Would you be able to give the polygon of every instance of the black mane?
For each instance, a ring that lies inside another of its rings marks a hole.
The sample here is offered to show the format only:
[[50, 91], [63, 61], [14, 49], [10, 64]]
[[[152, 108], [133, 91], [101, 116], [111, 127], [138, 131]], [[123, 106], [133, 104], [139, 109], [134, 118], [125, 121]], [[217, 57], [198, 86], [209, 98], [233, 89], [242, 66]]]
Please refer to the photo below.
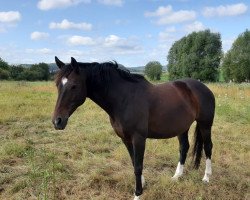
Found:
[[[132, 73], [126, 68], [121, 65], [117, 64], [117, 62], [112, 62], [96, 63], [98, 62], [90, 63], [78, 63], [81, 71], [82, 68], [87, 71], [89, 78], [93, 84], [94, 81], [100, 81], [105, 84], [110, 82], [112, 74], [112, 71], [117, 71], [121, 78], [127, 81], [132, 82], [138, 82], [141, 80], [145, 80], [145, 79], [143, 75], [135, 74]], [[55, 83], [58, 85], [62, 77], [67, 77], [73, 70], [72, 66], [70, 64], [66, 65], [61, 69], [61, 71], [60, 69], [56, 75]]]

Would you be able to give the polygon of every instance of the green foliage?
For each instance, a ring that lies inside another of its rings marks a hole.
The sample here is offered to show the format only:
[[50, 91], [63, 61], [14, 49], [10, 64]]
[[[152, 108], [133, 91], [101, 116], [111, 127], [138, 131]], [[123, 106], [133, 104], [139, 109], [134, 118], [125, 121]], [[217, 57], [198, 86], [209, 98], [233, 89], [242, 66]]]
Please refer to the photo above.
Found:
[[17, 66], [9, 66], [7, 62], [3, 61], [0, 57], [0, 80], [10, 79], [15, 80], [25, 80], [29, 81], [46, 80], [46, 81], [50, 79], [49, 67], [47, 64], [43, 63], [35, 64], [28, 68], [29, 67], [26, 68], [21, 65]]
[[49, 66], [47, 64], [43, 63], [38, 63], [40, 64], [35, 64], [31, 66], [30, 71], [31, 76], [33, 76], [35, 80], [48, 80], [49, 78]]
[[186, 77], [194, 78], [203, 81], [217, 81], [219, 77], [219, 73], [218, 69], [222, 53], [221, 46], [221, 39], [219, 33], [212, 33], [208, 30], [204, 30], [206, 31], [194, 32], [174, 43], [170, 49], [167, 57], [168, 61], [168, 65], [169, 75], [170, 80]]
[[9, 71], [4, 69], [0, 68], [0, 80], [5, 80], [9, 79], [10, 73], [9, 75]]
[[231, 49], [227, 52], [223, 60], [222, 69], [224, 77], [226, 81], [233, 80], [237, 82], [242, 82], [246, 80], [250, 81], [250, 31], [246, 30], [244, 33], [240, 34], [236, 40], [234, 42]]
[[0, 80], [10, 79], [9, 78], [10, 74], [9, 73], [9, 67], [8, 63], [3, 60], [0, 58]]
[[152, 61], [148, 63], [145, 68], [145, 74], [152, 80], [160, 80], [162, 72], [162, 65], [157, 61]]
[[1, 57], [0, 59], [0, 69], [7, 70], [9, 70], [9, 66], [7, 62], [5, 62]]
[[25, 68], [20, 65], [18, 66], [11, 66], [10, 68], [10, 72], [9, 70], [10, 74], [10, 77], [14, 80], [23, 80], [23, 73], [25, 70]]

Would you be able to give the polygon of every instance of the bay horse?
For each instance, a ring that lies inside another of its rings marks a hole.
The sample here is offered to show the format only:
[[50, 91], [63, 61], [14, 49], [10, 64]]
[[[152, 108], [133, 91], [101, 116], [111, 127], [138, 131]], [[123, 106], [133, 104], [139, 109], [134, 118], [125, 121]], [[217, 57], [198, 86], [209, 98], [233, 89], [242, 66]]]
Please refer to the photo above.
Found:
[[206, 159], [206, 167], [203, 181], [209, 182], [209, 178], [212, 173], [211, 162], [212, 147], [211, 134], [211, 128], [213, 123], [215, 107], [215, 99], [213, 93], [209, 90], [207, 86], [196, 80], [190, 79], [184, 79], [156, 85], [152, 84], [141, 75], [131, 73], [127, 70], [120, 68], [116, 62], [95, 63], [83, 63], [77, 62], [72, 56], [70, 64], [63, 63], [55, 56], [55, 61], [59, 69], [55, 80], [58, 91], [58, 96], [52, 121], [54, 125], [55, 129], [61, 130], [66, 127], [68, 119], [77, 108], [84, 103], [87, 97], [93, 101], [103, 109], [109, 115], [111, 124], [114, 130], [125, 145], [131, 158], [134, 169], [136, 183], [134, 200], [138, 200], [143, 192], [143, 187], [145, 180], [142, 174], [146, 138], [164, 139], [177, 136], [179, 141], [179, 146], [180, 158], [173, 179], [177, 179], [182, 176], [185, 162], [189, 148], [188, 131], [192, 123], [196, 120], [195, 139], [193, 152], [195, 168], [198, 168], [201, 160], [203, 148], [204, 148]]

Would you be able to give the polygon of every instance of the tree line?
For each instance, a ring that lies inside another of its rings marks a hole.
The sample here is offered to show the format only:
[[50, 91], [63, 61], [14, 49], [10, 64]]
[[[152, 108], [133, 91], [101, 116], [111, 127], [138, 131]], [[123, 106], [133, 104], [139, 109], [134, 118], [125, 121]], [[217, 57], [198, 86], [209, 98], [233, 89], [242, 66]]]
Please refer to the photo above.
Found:
[[44, 63], [34, 64], [29, 67], [25, 67], [21, 65], [16, 65], [18, 66], [12, 65], [10, 65], [6, 62], [0, 58], [0, 80], [14, 80], [21, 81], [19, 80], [34, 81], [39, 81], [44, 80], [46, 81], [50, 79], [50, 75], [49, 68], [48, 64]]
[[[230, 81], [239, 82], [250, 81], [250, 31], [247, 30], [239, 35], [232, 45], [231, 49], [224, 54], [222, 51], [222, 43], [220, 33], [214, 33], [209, 30], [194, 32], [174, 42], [168, 53], [167, 58], [168, 63], [167, 67], [169, 75], [169, 79], [173, 80], [181, 78], [192, 78], [207, 82], [214, 82], [219, 81], [220, 77], [223, 77], [224, 81]], [[35, 64], [30, 67], [23, 67], [22, 65], [16, 66], [11, 66], [6, 62], [0, 58], [0, 79], [21, 80], [33, 81], [40, 80], [50, 80], [49, 64], [43, 63]], [[145, 67], [144, 73], [152, 80], [160, 80], [163, 66], [157, 61], [150, 61]]]
[[[168, 65], [167, 66], [169, 74], [169, 79], [173, 80], [181, 78], [192, 78], [207, 82], [212, 82], [219, 81], [221, 75], [226, 82], [230, 81], [239, 82], [250, 81], [250, 31], [247, 30], [238, 36], [238, 38], [234, 41], [230, 50], [225, 55], [222, 51], [222, 45], [220, 33], [213, 33], [209, 30], [204, 30], [206, 31], [194, 32], [186, 36], [175, 42], [170, 49], [167, 56]], [[151, 61], [146, 65], [145, 74], [152, 80], [160, 80], [162, 66], [158, 61]]]

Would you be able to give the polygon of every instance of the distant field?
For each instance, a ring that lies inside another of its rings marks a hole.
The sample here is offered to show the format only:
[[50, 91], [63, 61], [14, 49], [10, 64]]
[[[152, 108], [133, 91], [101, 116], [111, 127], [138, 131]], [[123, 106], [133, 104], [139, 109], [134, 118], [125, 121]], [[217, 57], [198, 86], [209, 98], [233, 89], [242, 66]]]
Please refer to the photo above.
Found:
[[[51, 116], [53, 111], [57, 93], [53, 82], [0, 82], [0, 199], [53, 199], [58, 200], [65, 199], [72, 200], [76, 199], [101, 200], [122, 200], [133, 199], [134, 181], [133, 169], [127, 151], [122, 143], [111, 128], [107, 114], [92, 102], [87, 100], [83, 106], [78, 109], [70, 119], [65, 131], [55, 131], [51, 122]], [[213, 130], [213, 137], [214, 148], [212, 160], [213, 164], [213, 175], [209, 184], [203, 184], [201, 180], [204, 173], [204, 159], [199, 170], [192, 170], [191, 157], [188, 157], [184, 177], [178, 182], [172, 182], [171, 177], [174, 173], [178, 159], [178, 143], [176, 138], [167, 140], [148, 140], [145, 154], [144, 173], [147, 183], [141, 200], [192, 199], [200, 200], [205, 199], [239, 199], [246, 200], [250, 199], [250, 191], [249, 187], [250, 177], [250, 84], [208, 84], [216, 97], [216, 115]], [[192, 141], [193, 129], [190, 130], [190, 141]]]

